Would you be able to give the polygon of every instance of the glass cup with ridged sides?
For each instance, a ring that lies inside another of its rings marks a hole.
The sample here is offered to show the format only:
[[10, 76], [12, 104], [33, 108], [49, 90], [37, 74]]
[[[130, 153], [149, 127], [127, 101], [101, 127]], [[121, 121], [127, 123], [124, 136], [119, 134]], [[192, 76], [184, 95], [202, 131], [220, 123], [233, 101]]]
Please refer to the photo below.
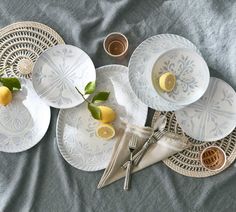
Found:
[[216, 146], [209, 146], [202, 150], [200, 154], [200, 161], [202, 166], [207, 169], [211, 171], [218, 171], [222, 169], [225, 166], [226, 162], [226, 155], [224, 151], [220, 147]]
[[103, 47], [106, 53], [112, 57], [116, 58], [120, 58], [125, 56], [127, 52], [128, 48], [128, 40], [125, 35], [121, 34], [123, 33], [115, 32], [111, 32], [113, 33], [108, 34], [104, 40], [103, 45]]

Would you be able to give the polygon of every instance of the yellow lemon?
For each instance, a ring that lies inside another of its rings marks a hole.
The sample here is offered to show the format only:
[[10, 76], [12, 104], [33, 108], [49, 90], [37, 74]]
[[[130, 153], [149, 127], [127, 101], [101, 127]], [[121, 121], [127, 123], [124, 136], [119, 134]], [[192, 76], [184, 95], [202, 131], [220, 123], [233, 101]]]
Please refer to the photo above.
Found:
[[104, 123], [109, 123], [114, 121], [116, 117], [116, 114], [113, 109], [107, 106], [98, 106], [98, 107], [101, 111], [101, 120], [98, 120]]
[[159, 83], [160, 87], [163, 91], [170, 92], [173, 90], [176, 84], [176, 79], [175, 75], [170, 72], [165, 72], [167, 73], [162, 74], [159, 79]]
[[115, 130], [113, 126], [109, 124], [103, 124], [103, 123], [99, 125], [96, 130], [96, 135], [100, 138], [104, 140], [108, 140], [114, 137], [115, 135]]
[[12, 94], [10, 90], [8, 90], [10, 89], [4, 86], [1, 86], [0, 89], [0, 105], [6, 106], [7, 105], [12, 101]]

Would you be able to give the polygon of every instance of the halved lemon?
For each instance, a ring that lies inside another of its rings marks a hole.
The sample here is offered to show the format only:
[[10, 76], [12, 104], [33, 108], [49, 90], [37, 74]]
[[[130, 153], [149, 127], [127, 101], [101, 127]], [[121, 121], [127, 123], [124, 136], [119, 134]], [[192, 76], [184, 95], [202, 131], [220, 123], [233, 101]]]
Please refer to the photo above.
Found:
[[175, 75], [170, 72], [165, 72], [167, 73], [162, 74], [159, 79], [159, 85], [162, 90], [167, 92], [171, 92], [175, 87], [176, 83], [176, 79]]
[[114, 137], [115, 135], [115, 131], [114, 127], [110, 124], [101, 124], [97, 127], [96, 132], [97, 137], [98, 137], [104, 140], [108, 140]]

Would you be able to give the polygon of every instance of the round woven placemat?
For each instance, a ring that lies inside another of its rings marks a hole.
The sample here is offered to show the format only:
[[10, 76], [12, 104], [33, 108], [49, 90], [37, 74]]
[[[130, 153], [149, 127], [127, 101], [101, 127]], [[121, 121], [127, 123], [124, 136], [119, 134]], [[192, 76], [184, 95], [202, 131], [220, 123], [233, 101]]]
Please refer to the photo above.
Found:
[[[205, 177], [212, 176], [219, 173], [223, 171], [233, 163], [236, 157], [236, 127], [232, 133], [223, 139], [212, 142], [206, 142], [198, 141], [184, 134], [184, 133], [178, 124], [176, 120], [174, 112], [161, 112], [162, 115], [166, 115], [168, 122], [167, 120], [166, 130], [180, 134], [185, 135], [193, 145], [193, 146], [168, 158], [162, 161], [173, 170], [183, 175], [193, 177]], [[226, 166], [222, 169], [218, 171], [210, 171], [201, 166], [199, 158], [199, 153], [206, 147], [211, 145], [216, 145], [222, 148], [225, 152], [227, 157], [227, 161]], [[160, 112], [155, 112], [152, 121], [152, 125], [158, 117]]]
[[31, 73], [34, 63], [41, 53], [47, 49], [55, 45], [60, 44], [64, 44], [63, 40], [58, 33], [49, 27], [41, 23], [33, 22], [25, 21], [27, 22], [19, 22], [9, 25], [5, 27], [0, 30], [0, 68], [4, 68], [8, 65], [12, 65], [9, 68], [5, 69], [4, 73], [1, 74], [1, 76], [31, 78]]

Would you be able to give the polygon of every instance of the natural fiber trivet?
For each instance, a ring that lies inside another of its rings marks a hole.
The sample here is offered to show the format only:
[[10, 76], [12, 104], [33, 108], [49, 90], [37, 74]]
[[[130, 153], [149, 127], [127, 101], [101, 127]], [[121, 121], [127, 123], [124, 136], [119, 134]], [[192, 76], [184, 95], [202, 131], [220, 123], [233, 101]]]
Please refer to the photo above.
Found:
[[[206, 142], [198, 141], [186, 135], [191, 142], [194, 143], [192, 147], [174, 155], [163, 161], [165, 164], [173, 170], [183, 175], [193, 177], [206, 177], [211, 176], [223, 171], [233, 163], [236, 157], [236, 127], [233, 132], [229, 135], [223, 139], [217, 141], [211, 142]], [[202, 150], [206, 147], [211, 145], [216, 145], [220, 147], [225, 151], [227, 158], [227, 162], [224, 168], [218, 171], [210, 171], [206, 169], [200, 164], [199, 155]], [[180, 127], [177, 123], [174, 112], [161, 112], [162, 115], [166, 115], [168, 122], [167, 120], [166, 130], [180, 134], [184, 134]], [[159, 115], [159, 112], [155, 112], [152, 121], [152, 125]]]
[[0, 30], [0, 68], [6, 67], [8, 65], [12, 65], [8, 68], [5, 71], [2, 75], [9, 77], [18, 77], [31, 78], [31, 74], [34, 63], [41, 53], [47, 49], [55, 45], [60, 44], [64, 44], [63, 40], [58, 33], [49, 27], [41, 23], [33, 22], [25, 21], [27, 22], [19, 22], [9, 25], [5, 27]]

